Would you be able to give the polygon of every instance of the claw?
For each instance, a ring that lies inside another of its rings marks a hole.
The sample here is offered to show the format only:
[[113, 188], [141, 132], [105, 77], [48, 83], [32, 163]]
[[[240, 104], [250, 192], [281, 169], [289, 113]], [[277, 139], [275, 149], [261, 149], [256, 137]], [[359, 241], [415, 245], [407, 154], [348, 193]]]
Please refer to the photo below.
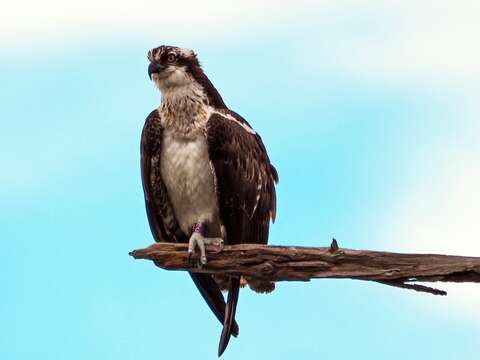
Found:
[[222, 251], [223, 247], [223, 239], [219, 238], [207, 238], [197, 232], [193, 232], [189, 240], [188, 253], [188, 259], [190, 260], [195, 251], [195, 248], [198, 247], [200, 251], [200, 265], [206, 265], [207, 263], [206, 249], [206, 245], [213, 245], [219, 249], [214, 252], [218, 253]]
[[224, 247], [224, 242], [222, 238], [212, 238], [212, 245], [214, 245], [217, 249], [215, 251], [216, 255], [217, 254], [223, 251]]
[[200, 260], [202, 265], [205, 265], [207, 262], [205, 247], [205, 238], [202, 237], [197, 239], [196, 242], [200, 250]]

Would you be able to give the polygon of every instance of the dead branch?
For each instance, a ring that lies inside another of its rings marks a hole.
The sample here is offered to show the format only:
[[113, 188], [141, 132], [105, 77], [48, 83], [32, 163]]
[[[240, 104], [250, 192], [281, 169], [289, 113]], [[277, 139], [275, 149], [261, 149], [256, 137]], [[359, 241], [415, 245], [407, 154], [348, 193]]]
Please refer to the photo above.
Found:
[[188, 257], [187, 244], [173, 243], [156, 243], [144, 249], [134, 250], [129, 254], [136, 259], [149, 259], [163, 269], [215, 274], [220, 273], [235, 276], [246, 276], [275, 281], [308, 281], [313, 278], [322, 278], [351, 279], [373, 281], [392, 286], [440, 295], [446, 295], [445, 291], [411, 283], [416, 281], [427, 282], [480, 282], [480, 257], [471, 257], [429, 254], [409, 254], [339, 248], [335, 238], [330, 247], [304, 247], [246, 244], [222, 247], [221, 251], [211, 246], [207, 247], [208, 264], [199, 267], [198, 256]]

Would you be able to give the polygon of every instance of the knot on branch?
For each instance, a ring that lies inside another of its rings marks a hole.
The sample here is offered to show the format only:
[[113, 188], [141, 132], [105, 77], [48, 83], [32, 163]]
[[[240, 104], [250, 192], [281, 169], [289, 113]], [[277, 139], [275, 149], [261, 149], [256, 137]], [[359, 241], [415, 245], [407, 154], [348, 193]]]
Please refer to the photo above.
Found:
[[260, 268], [261, 273], [265, 276], [268, 276], [274, 273], [275, 269], [274, 265], [270, 262], [267, 261], [263, 263]]
[[334, 252], [338, 251], [339, 247], [336, 239], [334, 238], [333, 237], [329, 250], [330, 253], [334, 253]]

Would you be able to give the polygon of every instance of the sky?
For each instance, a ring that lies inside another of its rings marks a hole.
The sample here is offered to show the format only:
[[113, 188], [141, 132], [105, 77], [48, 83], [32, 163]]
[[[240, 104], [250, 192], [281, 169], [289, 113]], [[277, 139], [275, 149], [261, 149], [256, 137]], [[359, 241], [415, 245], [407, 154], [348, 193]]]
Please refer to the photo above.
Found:
[[[159, 104], [160, 95], [148, 78], [146, 51], [163, 43], [195, 49], [206, 73], [232, 109], [243, 115], [261, 135], [279, 174], [277, 220], [270, 232], [271, 244], [326, 246], [334, 236], [342, 247], [405, 252], [423, 252], [480, 256], [480, 191], [480, 98], [480, 40], [479, 3], [474, 1], [251, 1], [135, 1], [27, 1], [5, 3], [0, 24], [0, 235], [0, 285], [0, 359], [160, 359], [183, 358], [215, 359], [221, 328], [186, 274], [161, 270], [149, 262], [132, 260], [127, 252], [153, 243], [145, 214], [139, 167], [139, 141], [144, 119]], [[477, 359], [480, 340], [479, 287], [472, 284], [438, 284], [449, 296], [440, 297], [351, 280], [318, 280], [307, 283], [278, 283], [276, 292], [262, 296], [242, 289], [237, 314], [241, 335], [231, 341], [223, 359], [406, 359]]]

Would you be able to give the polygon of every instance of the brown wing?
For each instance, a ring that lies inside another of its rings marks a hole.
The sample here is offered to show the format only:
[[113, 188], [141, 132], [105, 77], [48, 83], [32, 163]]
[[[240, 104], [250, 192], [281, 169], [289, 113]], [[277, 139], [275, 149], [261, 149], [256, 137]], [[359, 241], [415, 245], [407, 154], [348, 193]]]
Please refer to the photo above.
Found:
[[[158, 111], [154, 110], [149, 115], [146, 120], [142, 133], [141, 144], [141, 171], [147, 216], [154, 239], [158, 242], [188, 242], [187, 235], [182, 232], [178, 224], [160, 173], [160, 161], [163, 129], [161, 125], [160, 118]], [[217, 318], [223, 325], [225, 316], [225, 301], [219, 288], [212, 276], [207, 274], [200, 274], [190, 273], [192, 279], [210, 308]], [[237, 323], [233, 323], [232, 334], [238, 335], [239, 329]]]
[[230, 119], [217, 113], [212, 115], [207, 124], [207, 137], [210, 159], [213, 165], [216, 177], [217, 194], [222, 224], [226, 227], [226, 244], [253, 243], [267, 243], [270, 220], [274, 221], [276, 212], [276, 196], [274, 183], [278, 182], [277, 172], [270, 162], [265, 148], [259, 135], [253, 132], [247, 122], [236, 113], [230, 111], [229, 115], [233, 116], [235, 120]]
[[141, 143], [141, 171], [147, 216], [154, 239], [158, 242], [184, 242], [189, 241], [181, 231], [175, 217], [173, 209], [169, 200], [167, 192], [160, 173], [160, 160], [163, 131], [158, 110], [153, 110], [146, 119], [142, 134]]
[[[253, 243], [267, 244], [270, 220], [274, 220], [276, 212], [276, 196], [274, 183], [278, 181], [278, 174], [269, 159], [261, 139], [251, 128], [247, 122], [237, 114], [230, 111], [224, 116], [217, 113], [212, 114], [207, 123], [207, 140], [210, 160], [214, 169], [216, 180], [216, 189], [219, 207], [220, 219], [226, 230], [226, 236], [225, 243], [230, 244]], [[225, 320], [218, 351], [219, 356], [224, 352], [228, 344], [235, 320], [235, 315], [239, 294], [240, 278], [231, 276], [229, 287], [229, 292], [225, 314]]]

